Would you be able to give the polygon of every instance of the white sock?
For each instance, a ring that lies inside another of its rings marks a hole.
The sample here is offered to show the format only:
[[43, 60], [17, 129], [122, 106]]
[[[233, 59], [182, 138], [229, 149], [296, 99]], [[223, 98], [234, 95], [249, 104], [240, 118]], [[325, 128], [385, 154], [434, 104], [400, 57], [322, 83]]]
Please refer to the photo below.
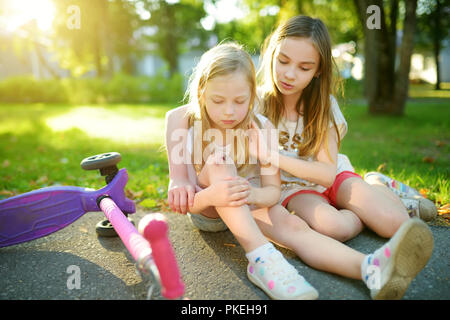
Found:
[[250, 263], [255, 263], [260, 260], [265, 260], [265, 258], [275, 251], [276, 251], [276, 249], [273, 245], [273, 244], [269, 242], [257, 248], [246, 254], [246, 256]]

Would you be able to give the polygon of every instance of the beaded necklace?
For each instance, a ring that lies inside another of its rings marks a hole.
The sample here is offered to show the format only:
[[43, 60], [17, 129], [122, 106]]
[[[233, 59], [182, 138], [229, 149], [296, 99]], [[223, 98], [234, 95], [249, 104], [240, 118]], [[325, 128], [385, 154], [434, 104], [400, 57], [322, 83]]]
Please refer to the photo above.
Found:
[[280, 146], [283, 150], [288, 151], [289, 147], [297, 154], [298, 154], [299, 146], [301, 142], [301, 136], [297, 133], [298, 125], [300, 118], [300, 114], [297, 113], [297, 119], [293, 137], [292, 138], [292, 142], [290, 146], [287, 145], [287, 143], [290, 139], [290, 137], [289, 130], [283, 120], [283, 123], [282, 121], [283, 126], [286, 130], [287, 131], [281, 130], [280, 133], [279, 140]]

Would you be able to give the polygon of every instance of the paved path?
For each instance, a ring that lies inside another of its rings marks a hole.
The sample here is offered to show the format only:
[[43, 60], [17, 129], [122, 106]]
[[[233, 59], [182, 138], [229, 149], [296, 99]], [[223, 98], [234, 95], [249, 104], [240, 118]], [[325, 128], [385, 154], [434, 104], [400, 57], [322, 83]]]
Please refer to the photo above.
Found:
[[[145, 299], [147, 286], [136, 273], [132, 257], [118, 238], [97, 238], [94, 225], [104, 216], [101, 212], [88, 213], [71, 225], [58, 232], [43, 238], [22, 244], [0, 249], [0, 299]], [[186, 216], [170, 213], [167, 216], [170, 228], [170, 237], [174, 247], [186, 287], [186, 297], [195, 300], [207, 300], [211, 299], [226, 300], [269, 299], [266, 295], [248, 280], [246, 274], [246, 260], [242, 249], [229, 231], [214, 234], [197, 231], [189, 222]], [[448, 247], [450, 240], [450, 227], [432, 225], [435, 247], [430, 261], [411, 284], [403, 299], [450, 299], [450, 254]], [[365, 300], [370, 299], [368, 291], [361, 281], [351, 280], [312, 269], [303, 263], [290, 250], [280, 249], [287, 258], [311, 284], [317, 288], [320, 294], [319, 299], [330, 300], [350, 299]], [[371, 231], [365, 231], [347, 244], [351, 247], [366, 253], [371, 252], [386, 242]], [[67, 272], [70, 265], [78, 266], [81, 272], [80, 289], [67, 289], [67, 282], [72, 273]], [[139, 210], [133, 217], [138, 221], [147, 213]]]

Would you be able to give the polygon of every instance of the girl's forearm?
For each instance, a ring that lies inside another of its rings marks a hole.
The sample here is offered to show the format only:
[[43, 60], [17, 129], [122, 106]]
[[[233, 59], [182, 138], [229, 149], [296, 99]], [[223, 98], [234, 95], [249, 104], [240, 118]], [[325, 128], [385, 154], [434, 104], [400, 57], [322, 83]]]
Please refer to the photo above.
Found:
[[251, 192], [248, 200], [249, 204], [253, 204], [259, 207], [271, 207], [278, 203], [281, 195], [281, 191], [279, 187], [270, 185], [261, 188], [253, 187], [251, 188]]
[[194, 200], [194, 205], [191, 207], [189, 207], [189, 213], [196, 214], [200, 213], [206, 209], [211, 206], [211, 196], [209, 195], [208, 188], [206, 188], [202, 190], [195, 193]]
[[279, 168], [299, 178], [321, 185], [328, 188], [332, 185], [335, 179], [336, 173], [336, 166], [322, 162], [316, 161], [308, 161], [287, 156], [277, 153], [276, 155], [278, 158], [278, 164]]

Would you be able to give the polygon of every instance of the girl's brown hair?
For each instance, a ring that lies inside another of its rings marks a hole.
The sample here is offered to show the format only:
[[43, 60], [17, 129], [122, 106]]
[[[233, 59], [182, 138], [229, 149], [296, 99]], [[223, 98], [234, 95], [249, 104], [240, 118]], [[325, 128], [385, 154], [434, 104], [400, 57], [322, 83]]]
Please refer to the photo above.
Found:
[[282, 40], [289, 37], [306, 38], [312, 42], [320, 57], [318, 76], [313, 78], [304, 90], [296, 106], [296, 110], [299, 114], [301, 105], [303, 103], [303, 120], [304, 128], [302, 134], [302, 142], [298, 147], [298, 156], [316, 156], [323, 142], [327, 143], [327, 138], [331, 121], [337, 133], [338, 147], [340, 143], [340, 135], [331, 108], [331, 96], [333, 92], [333, 69], [336, 65], [331, 54], [331, 40], [326, 27], [320, 19], [316, 19], [306, 16], [296, 16], [291, 18], [285, 23], [280, 25], [265, 41], [262, 49], [260, 70], [259, 68], [257, 78], [261, 85], [262, 95], [261, 113], [270, 119], [277, 128], [284, 111], [284, 106], [281, 92], [276, 88], [273, 70], [274, 53]]

